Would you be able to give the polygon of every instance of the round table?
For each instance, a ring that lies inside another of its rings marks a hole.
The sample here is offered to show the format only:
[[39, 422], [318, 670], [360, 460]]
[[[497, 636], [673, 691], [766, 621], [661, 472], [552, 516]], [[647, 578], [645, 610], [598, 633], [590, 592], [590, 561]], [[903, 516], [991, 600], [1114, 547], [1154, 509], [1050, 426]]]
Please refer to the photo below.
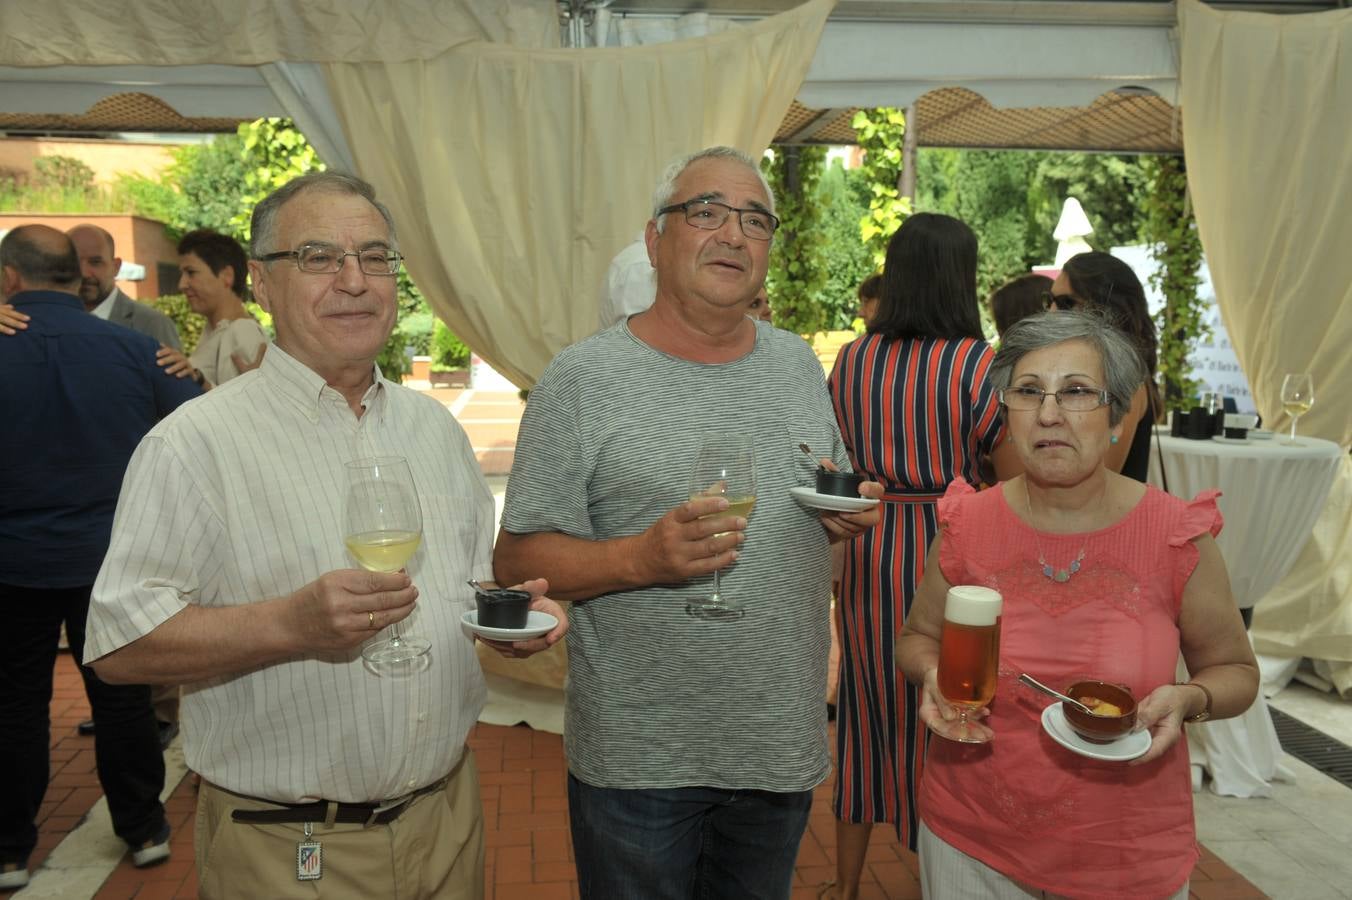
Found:
[[1234, 442], [1187, 439], [1158, 434], [1158, 443], [1151, 446], [1149, 482], [1162, 488], [1161, 459], [1170, 494], [1189, 499], [1204, 489], [1217, 488], [1223, 493], [1218, 502], [1225, 526], [1217, 541], [1225, 559], [1235, 599], [1240, 608], [1251, 608], [1287, 574], [1308, 538], [1330, 490], [1343, 454], [1336, 443], [1312, 437], [1301, 437], [1299, 446], [1285, 445], [1283, 436]]
[[[1304, 436], [1295, 447], [1285, 443], [1282, 436], [1241, 441], [1191, 440], [1158, 433], [1151, 448], [1149, 482], [1163, 489], [1166, 476], [1169, 493], [1188, 499], [1209, 488], [1222, 491], [1218, 503], [1225, 524], [1216, 541], [1224, 557], [1237, 606], [1250, 609], [1289, 572], [1310, 534], [1332, 486], [1341, 461], [1342, 451], [1334, 442]], [[1203, 768], [1211, 775], [1211, 789], [1217, 794], [1241, 797], [1270, 797], [1272, 779], [1290, 777], [1280, 765], [1281, 748], [1261, 691], [1248, 711], [1239, 717], [1187, 726], [1195, 789], [1199, 786]]]

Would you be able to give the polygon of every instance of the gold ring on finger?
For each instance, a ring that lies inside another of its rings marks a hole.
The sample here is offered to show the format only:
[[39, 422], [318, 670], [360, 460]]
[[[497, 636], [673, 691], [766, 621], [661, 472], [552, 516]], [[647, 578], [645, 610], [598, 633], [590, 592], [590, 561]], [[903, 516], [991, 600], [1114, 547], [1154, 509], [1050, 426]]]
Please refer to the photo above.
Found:
[[374, 611], [368, 611], [368, 627], [375, 630], [375, 620]]

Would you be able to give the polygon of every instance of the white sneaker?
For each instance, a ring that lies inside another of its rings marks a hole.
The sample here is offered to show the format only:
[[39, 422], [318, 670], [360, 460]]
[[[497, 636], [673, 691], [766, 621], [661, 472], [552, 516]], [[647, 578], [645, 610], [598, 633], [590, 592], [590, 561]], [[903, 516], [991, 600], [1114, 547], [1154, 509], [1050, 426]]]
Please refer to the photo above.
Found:
[[142, 868], [160, 862], [169, 858], [171, 854], [169, 842], [170, 832], [167, 824], [160, 833], [140, 846], [132, 848], [132, 862], [135, 867]]
[[14, 863], [4, 865], [0, 872], [0, 890], [5, 891], [17, 890], [26, 886], [29, 880], [29, 874], [25, 866]]

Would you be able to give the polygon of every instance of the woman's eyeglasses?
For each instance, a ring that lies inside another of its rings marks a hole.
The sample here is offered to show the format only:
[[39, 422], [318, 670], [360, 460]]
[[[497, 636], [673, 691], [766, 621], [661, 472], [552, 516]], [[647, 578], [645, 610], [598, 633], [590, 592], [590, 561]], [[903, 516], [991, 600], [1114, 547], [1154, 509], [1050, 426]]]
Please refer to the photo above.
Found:
[[1081, 301], [1072, 295], [1062, 294], [1055, 294], [1049, 291], [1042, 291], [1041, 300], [1044, 311], [1055, 308], [1062, 311], [1071, 311], [1082, 305]]

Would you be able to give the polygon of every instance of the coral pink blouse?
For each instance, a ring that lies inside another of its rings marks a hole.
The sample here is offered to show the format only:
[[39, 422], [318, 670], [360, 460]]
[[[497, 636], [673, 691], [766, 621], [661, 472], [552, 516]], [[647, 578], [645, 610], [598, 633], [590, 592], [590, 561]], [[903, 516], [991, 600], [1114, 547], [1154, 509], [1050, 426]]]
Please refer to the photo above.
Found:
[[[1161, 758], [1140, 767], [1088, 758], [1061, 747], [1041, 728], [1040, 715], [1051, 700], [1016, 681], [1023, 671], [1059, 689], [1083, 678], [1125, 684], [1139, 700], [1160, 685], [1174, 682], [1180, 647], [1178, 622], [1183, 590], [1200, 557], [1192, 538], [1221, 530], [1221, 517], [1212, 490], [1187, 503], [1149, 486], [1140, 502], [1120, 522], [1088, 534], [1060, 535], [1036, 532], [1012, 511], [999, 488], [977, 493], [963, 481], [955, 481], [938, 507], [944, 540], [939, 562], [948, 583], [984, 585], [1003, 595], [998, 688], [987, 723], [996, 735], [988, 745], [967, 745], [932, 736], [920, 789], [919, 813], [927, 826], [947, 843], [1024, 885], [1075, 898], [1166, 897], [1185, 884], [1197, 859], [1188, 756], [1182, 739]], [[1079, 570], [1063, 584], [1044, 576], [1038, 557], [1060, 570], [1083, 554]]]

